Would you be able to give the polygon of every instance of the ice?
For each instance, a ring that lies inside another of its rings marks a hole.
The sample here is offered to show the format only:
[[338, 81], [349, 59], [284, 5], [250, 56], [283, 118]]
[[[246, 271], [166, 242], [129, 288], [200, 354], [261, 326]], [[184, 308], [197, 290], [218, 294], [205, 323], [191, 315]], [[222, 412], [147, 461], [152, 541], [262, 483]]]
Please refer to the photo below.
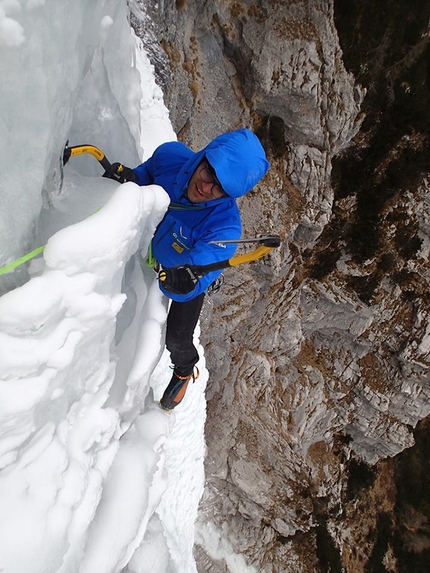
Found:
[[12, 18], [8, 17], [6, 12], [4, 8], [0, 5], [0, 46], [7, 46], [12, 47], [21, 45], [25, 41], [24, 30], [20, 24]]
[[133, 166], [151, 155], [157, 145], [176, 138], [151, 66], [141, 44], [129, 28], [126, 0], [0, 0], [0, 106], [0, 193], [0, 267], [45, 244], [44, 254], [0, 277], [0, 415], [0, 570], [6, 573], [84, 573], [88, 572], [163, 573], [196, 573], [193, 553], [194, 523], [203, 486], [205, 401], [204, 393], [208, 375], [202, 358], [200, 379], [191, 385], [181, 406], [169, 416], [156, 405], [171, 375], [169, 356], [164, 350], [164, 333], [168, 302], [159, 290], [155, 274], [145, 261], [149, 242], [168, 205], [168, 197], [161, 187], [120, 184], [102, 177], [103, 169], [93, 156], [73, 157], [62, 167], [63, 146], [90, 143], [99, 147], [109, 160]]
[[[1, 86], [0, 157], [2, 209], [0, 215], [0, 265], [14, 259], [38, 246], [37, 224], [41, 206], [58, 193], [61, 185], [61, 161], [63, 148], [68, 138], [71, 144], [90, 143], [102, 147], [107, 157], [117, 154], [117, 160], [137, 164], [140, 153], [139, 129], [140, 87], [137, 70], [133, 64], [135, 57], [135, 43], [128, 26], [126, 1], [102, 1], [48, 0], [44, 2], [10, 1], [0, 3], [0, 38], [9, 40], [22, 38], [16, 31], [22, 29], [26, 40], [9, 45], [1, 51], [0, 60]], [[76, 161], [74, 166], [83, 165], [81, 172], [99, 174], [103, 171], [93, 158], [86, 157]], [[112, 26], [106, 27], [107, 17], [112, 20]]]

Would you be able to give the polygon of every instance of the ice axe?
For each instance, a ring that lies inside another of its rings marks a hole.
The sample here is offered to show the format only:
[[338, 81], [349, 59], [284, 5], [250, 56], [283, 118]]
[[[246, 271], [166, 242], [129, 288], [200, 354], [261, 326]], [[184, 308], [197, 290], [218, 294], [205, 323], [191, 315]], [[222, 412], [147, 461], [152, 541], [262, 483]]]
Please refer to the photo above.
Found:
[[102, 177], [110, 178], [120, 183], [124, 183], [127, 180], [124, 176], [124, 166], [119, 163], [111, 164], [102, 151], [96, 146], [89, 144], [83, 144], [75, 146], [69, 146], [67, 140], [63, 155], [63, 167], [69, 161], [70, 157], [85, 154], [89, 154], [95, 157], [101, 165], [105, 171]]
[[[255, 261], [261, 258], [274, 249], [280, 246], [281, 240], [280, 235], [268, 235], [255, 238], [219, 241], [211, 241], [210, 244], [216, 244], [235, 243], [239, 244], [252, 243], [261, 245], [251, 252], [224, 260], [204, 265], [186, 265], [196, 276], [201, 277], [211, 272], [228, 268]], [[168, 277], [168, 269], [162, 269], [159, 273], [159, 281], [164, 282]]]

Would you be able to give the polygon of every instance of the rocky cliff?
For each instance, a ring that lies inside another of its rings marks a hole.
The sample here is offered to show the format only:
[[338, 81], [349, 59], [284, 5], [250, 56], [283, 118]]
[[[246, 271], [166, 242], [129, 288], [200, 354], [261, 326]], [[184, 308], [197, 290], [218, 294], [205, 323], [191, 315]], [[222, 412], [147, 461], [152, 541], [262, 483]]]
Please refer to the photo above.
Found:
[[[197, 555], [200, 571], [235, 571], [224, 557], [231, 550], [243, 556], [249, 568], [260, 572], [367, 571], [419, 571], [430, 558], [428, 501], [424, 493], [426, 423], [420, 425], [418, 445], [408, 453], [408, 462], [397, 455], [414, 444], [414, 427], [430, 413], [429, 355], [430, 338], [428, 253], [430, 249], [429, 108], [429, 7], [418, 1], [411, 4], [401, 0], [375, 5], [369, 1], [297, 0], [284, 1], [180, 0], [153, 4], [134, 2], [148, 13], [162, 49], [152, 51], [178, 138], [197, 149], [221, 132], [248, 125], [261, 137], [273, 167], [258, 188], [240, 201], [246, 236], [275, 232], [282, 234], [282, 247], [263, 262], [226, 272], [226, 282], [220, 294], [207, 300], [202, 323], [210, 381], [208, 399], [206, 489], [201, 509]], [[422, 495], [408, 496], [405, 481], [408, 463], [416, 469], [413, 480]], [[214, 551], [207, 542], [215, 527], [227, 549]]]

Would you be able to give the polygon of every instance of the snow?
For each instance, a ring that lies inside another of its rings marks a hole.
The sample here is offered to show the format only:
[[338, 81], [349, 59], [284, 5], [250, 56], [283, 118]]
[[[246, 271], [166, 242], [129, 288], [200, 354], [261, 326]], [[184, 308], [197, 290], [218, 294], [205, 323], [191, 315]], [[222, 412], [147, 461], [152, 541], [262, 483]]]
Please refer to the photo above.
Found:
[[155, 275], [145, 262], [149, 242], [168, 205], [168, 195], [158, 186], [139, 187], [130, 182], [123, 185], [101, 177], [102, 169], [93, 156], [72, 157], [64, 169], [60, 168], [64, 144], [91, 143], [101, 148], [109, 159], [133, 166], [151, 155], [157, 144], [176, 138], [151, 65], [128, 26], [126, 0], [0, 0], [0, 71], [2, 75], [0, 131], [0, 156], [2, 205], [0, 213], [0, 267], [46, 243], [43, 255], [0, 278], [0, 376], [0, 570], [5, 573], [193, 573], [197, 571], [193, 555], [194, 525], [204, 483], [204, 459], [205, 387], [208, 377], [197, 333], [195, 338], [202, 356], [199, 379], [190, 386], [182, 404], [169, 415], [156, 404], [171, 376], [169, 356], [164, 350], [164, 333], [168, 303], [159, 290]]

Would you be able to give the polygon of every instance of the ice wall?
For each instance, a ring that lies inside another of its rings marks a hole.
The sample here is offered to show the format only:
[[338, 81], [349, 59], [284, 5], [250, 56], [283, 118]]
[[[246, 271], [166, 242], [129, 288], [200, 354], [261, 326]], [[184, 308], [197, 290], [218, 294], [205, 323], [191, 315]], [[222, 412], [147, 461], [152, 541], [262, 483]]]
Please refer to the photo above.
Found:
[[[61, 192], [61, 158], [66, 139], [72, 144], [91, 143], [100, 146], [110, 159], [137, 164], [139, 158], [138, 139], [140, 83], [133, 61], [134, 45], [127, 19], [127, 6], [125, 0], [63, 0], [59, 3], [55, 0], [2, 0], [0, 4], [0, 137], [0, 194], [2, 203], [0, 215], [0, 267], [38, 246], [38, 217], [43, 204], [47, 205], [52, 197]], [[74, 163], [74, 167], [86, 174], [99, 174], [102, 170], [93, 158], [87, 157]], [[1, 292], [15, 286], [24, 270], [2, 278]]]
[[[151, 323], [153, 352], [146, 351], [145, 371], [140, 367], [140, 386], [132, 389], [127, 404], [112, 400], [109, 408], [106, 404], [119, 361], [123, 371], [130, 371], [133, 360], [113, 348], [117, 315], [125, 300], [121, 287], [124, 266], [140, 245], [144, 253], [169, 199], [160, 187], [141, 188], [131, 183], [120, 186], [110, 181], [97, 178], [106, 186], [105, 193], [117, 187], [108, 203], [94, 215], [59, 232], [50, 239], [44, 254], [45, 272], [0, 298], [0, 521], [0, 570], [12, 573], [68, 573], [95, 570], [91, 565], [96, 558], [98, 571], [108, 573], [119, 570], [118, 564], [122, 559], [124, 566], [143, 537], [144, 528], [164, 489], [159, 485], [156, 493], [149, 491], [154, 476], [163, 469], [159, 467], [166, 417], [156, 405], [155, 412], [140, 416], [134, 428], [123, 436], [130, 424], [124, 421], [127, 410], [134, 411], [134, 421], [139, 411], [135, 404], [143, 402], [149, 390], [148, 379], [162, 350], [161, 333], [165, 312], [160, 291], [148, 268], [146, 282], [140, 279], [138, 321]], [[152, 434], [147, 433], [145, 419], [149, 415], [152, 421]], [[106, 546], [108, 539], [109, 551], [100, 551], [100, 545]], [[122, 521], [121, 535], [115, 530]], [[97, 509], [97, 516], [88, 533]]]

